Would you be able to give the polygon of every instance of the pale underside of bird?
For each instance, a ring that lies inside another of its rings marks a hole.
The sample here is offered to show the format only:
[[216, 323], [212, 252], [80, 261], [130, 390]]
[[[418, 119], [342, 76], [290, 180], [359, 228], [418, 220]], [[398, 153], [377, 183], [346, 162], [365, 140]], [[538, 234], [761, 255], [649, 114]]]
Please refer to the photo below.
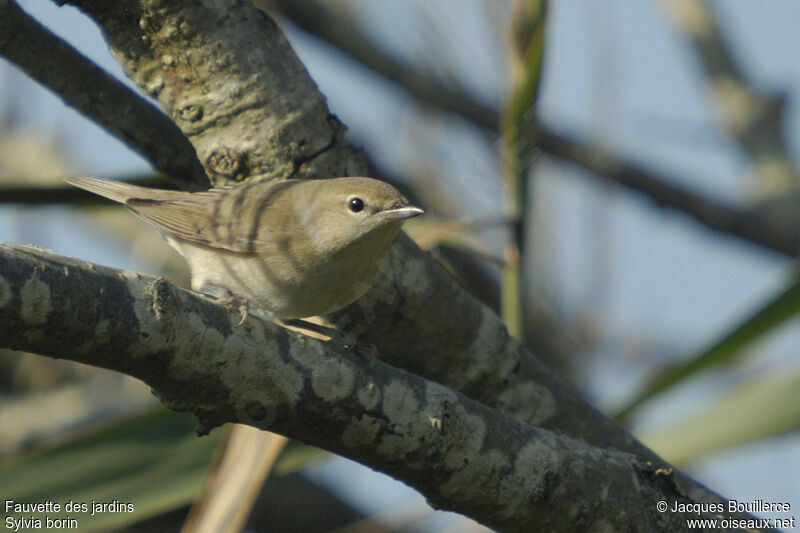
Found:
[[227, 301], [238, 299], [277, 318], [290, 319], [331, 313], [353, 302], [367, 290], [375, 279], [389, 247], [405, 219], [422, 214], [423, 210], [412, 205], [391, 185], [369, 178], [347, 177], [329, 179], [256, 182], [239, 186], [192, 193], [146, 188], [115, 181], [92, 178], [69, 178], [68, 183], [123, 204], [138, 216], [161, 231], [170, 245], [185, 258], [190, 268], [192, 289]]

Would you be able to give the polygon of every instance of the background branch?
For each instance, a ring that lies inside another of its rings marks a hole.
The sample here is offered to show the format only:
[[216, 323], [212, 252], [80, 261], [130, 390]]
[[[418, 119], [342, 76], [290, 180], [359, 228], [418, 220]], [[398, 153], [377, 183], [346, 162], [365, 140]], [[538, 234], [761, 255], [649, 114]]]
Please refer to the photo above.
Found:
[[[82, 190], [65, 184], [61, 186], [0, 186], [0, 203], [32, 205], [53, 205], [58, 204], [75, 205], [80, 204], [109, 206], [108, 201], [96, 195], [89, 194]], [[148, 175], [122, 180], [129, 183], [145, 187], [162, 188], [169, 188], [170, 183], [164, 178]], [[14, 182], [13, 178], [8, 181]]]
[[[56, 91], [72, 105], [120, 138], [166, 175], [192, 183], [202, 183], [206, 178], [191, 146], [171, 121], [148, 103], [24, 13], [12, 0], [0, 1], [0, 27], [9, 30], [0, 33], [0, 52], [42, 83]], [[575, 163], [591, 171], [597, 176], [636, 190], [650, 197], [658, 204], [685, 212], [703, 225], [795, 257], [800, 247], [796, 227], [776, 223], [758, 211], [743, 211], [676, 184], [678, 180], [628, 163], [587, 142], [556, 131], [538, 120], [536, 136], [544, 153]], [[465, 92], [435, 84], [427, 76], [385, 54], [350, 22], [316, 1], [290, 2], [278, 0], [272, 3], [295, 24], [325, 40], [378, 73], [398, 83], [419, 100], [457, 114], [486, 129], [497, 131], [499, 119], [497, 112], [477, 102]], [[0, 202], [45, 203], [49, 191], [23, 190], [2, 192]], [[56, 202], [69, 202], [81, 197], [73, 192], [59, 189], [53, 197]], [[26, 40], [12, 37], [20, 28], [26, 28]], [[68, 75], [62, 72], [64, 65], [70, 65]], [[349, 31], [335, 31], [346, 26]]]
[[774, 251], [793, 257], [800, 255], [800, 226], [788, 224], [778, 218], [771, 218], [764, 211], [736, 207], [677, 184], [677, 180], [651, 170], [647, 170], [636, 164], [614, 156], [605, 150], [567, 135], [561, 135], [549, 131], [539, 137], [539, 143], [543, 151], [554, 157], [590, 170], [597, 178], [618, 184], [643, 194], [660, 206], [674, 209], [686, 214], [707, 227]]
[[[800, 252], [800, 230], [791, 224], [779, 223], [759, 211], [746, 211], [708, 197], [688, 188], [676, 185], [682, 181], [663, 173], [657, 173], [642, 166], [632, 164], [587, 140], [580, 139], [552, 128], [539, 118], [535, 122], [535, 137], [543, 153], [575, 164], [588, 170], [598, 178], [616, 183], [646, 195], [659, 205], [686, 213], [694, 220], [709, 228], [794, 257]], [[470, 95], [455, 87], [443, 87], [415, 68], [385, 53], [351, 21], [316, 1], [293, 2], [286, 0], [272, 0], [268, 5], [273, 5], [294, 24], [328, 43], [379, 74], [395, 82], [405, 89], [419, 101], [459, 115], [480, 127], [496, 133], [500, 115], [494, 110], [478, 102]], [[337, 31], [346, 27], [348, 31]]]
[[689, 42], [706, 74], [713, 95], [719, 108], [723, 126], [745, 154], [752, 160], [763, 193], [772, 194], [785, 192], [787, 188], [797, 188], [800, 175], [790, 156], [790, 145], [786, 136], [785, 126], [787, 103], [783, 95], [757, 88], [749, 79], [717, 22], [718, 16], [714, 16], [712, 4], [706, 0], [670, 0], [662, 3], [676, 25], [683, 33]]
[[362, 31], [356, 22], [340, 15], [337, 11], [316, 0], [297, 2], [289, 0], [270, 0], [255, 2], [263, 9], [274, 7], [294, 24], [303, 30], [321, 39], [377, 73], [401, 86], [421, 102], [457, 114], [481, 127], [485, 128], [496, 133], [499, 126], [499, 112], [477, 101], [470, 95], [458, 87], [446, 87], [432, 81], [430, 77], [387, 54]]

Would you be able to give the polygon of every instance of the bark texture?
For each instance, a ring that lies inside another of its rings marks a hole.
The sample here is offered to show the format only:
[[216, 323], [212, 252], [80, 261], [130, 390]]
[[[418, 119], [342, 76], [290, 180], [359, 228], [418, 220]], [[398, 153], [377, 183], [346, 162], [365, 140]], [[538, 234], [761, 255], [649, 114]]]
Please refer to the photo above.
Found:
[[145, 381], [168, 407], [194, 412], [206, 429], [229, 421], [274, 431], [349, 457], [402, 480], [422, 492], [435, 507], [460, 512], [498, 530], [526, 532], [533, 528], [551, 531], [675, 531], [683, 529], [690, 514], [657, 512], [657, 501], [692, 503], [676, 486], [672, 474], [622, 451], [593, 447], [580, 440], [523, 423], [441, 385], [376, 360], [369, 346], [348, 351], [335, 344], [313, 339], [252, 316], [239, 325], [239, 311], [227, 309], [198, 294], [174, 286], [161, 278], [101, 267], [24, 245], [0, 245], [0, 336], [6, 346], [121, 371]]

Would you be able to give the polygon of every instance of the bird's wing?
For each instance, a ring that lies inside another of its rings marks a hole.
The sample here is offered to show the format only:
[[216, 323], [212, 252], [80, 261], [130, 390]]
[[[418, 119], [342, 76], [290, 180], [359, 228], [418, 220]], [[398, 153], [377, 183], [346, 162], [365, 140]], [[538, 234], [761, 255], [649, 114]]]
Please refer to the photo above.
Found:
[[[68, 178], [68, 183], [123, 204], [138, 216], [165, 233], [189, 242], [230, 251], [244, 253], [265, 252], [275, 248], [282, 239], [286, 224], [280, 224], [275, 227], [266, 227], [261, 222], [262, 212], [270, 206], [277, 193], [293, 185], [286, 182], [272, 184], [256, 183], [230, 188], [220, 188], [194, 193], [146, 188], [117, 181], [92, 178]], [[251, 218], [245, 218], [247, 213], [252, 214]]]
[[255, 252], [243, 227], [243, 221], [230, 209], [230, 205], [223, 196], [228, 192], [224, 189], [213, 189], [193, 194], [170, 200], [156, 200], [140, 198], [132, 198], [126, 201], [125, 205], [141, 218], [163, 231], [185, 241], [236, 252]]

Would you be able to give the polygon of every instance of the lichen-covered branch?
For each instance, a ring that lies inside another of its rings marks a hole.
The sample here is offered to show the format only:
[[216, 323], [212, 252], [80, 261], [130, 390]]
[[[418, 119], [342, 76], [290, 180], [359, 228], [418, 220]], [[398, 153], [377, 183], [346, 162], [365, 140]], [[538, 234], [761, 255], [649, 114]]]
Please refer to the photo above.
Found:
[[724, 502], [720, 496], [674, 468], [620, 427], [586, 403], [574, 389], [567, 385], [549, 368], [511, 337], [498, 316], [467, 293], [438, 265], [425, 256], [408, 237], [401, 233], [390, 250], [388, 260], [373, 288], [356, 302], [333, 317], [342, 328], [347, 329], [362, 342], [375, 346], [382, 361], [444, 385], [486, 405], [534, 426], [554, 430], [583, 440], [592, 445], [632, 453], [645, 463], [672, 472], [676, 484], [695, 501]]
[[206, 428], [232, 421], [274, 431], [349, 457], [383, 471], [417, 488], [438, 508], [455, 510], [502, 531], [629, 530], [632, 524], [646, 531], [681, 531], [693, 513], [658, 512], [657, 501], [692, 503], [675, 485], [671, 474], [617, 450], [594, 448], [577, 439], [532, 427], [440, 385], [374, 360], [368, 348], [358, 347], [351, 351], [285, 329], [252, 316], [239, 325], [239, 313], [155, 277], [101, 267], [28, 246], [0, 244], [0, 337], [3, 347], [29, 351], [121, 371], [145, 381], [169, 407], [194, 412]]
[[151, 163], [153, 167], [174, 179], [182, 181], [190, 188], [198, 189], [207, 184], [205, 174], [192, 146], [176, 125], [150, 103], [93, 63], [67, 43], [55, 35], [28, 15], [12, 0], [0, 0], [0, 54], [14, 63], [30, 76], [53, 91], [68, 104], [93, 120]]
[[366, 163], [342, 139], [345, 128], [327, 109], [325, 100], [275, 23], [247, 2], [239, 0], [192, 1], [124, 0], [113, 2], [102, 0], [72, 0], [67, 2], [86, 12], [100, 25], [124, 71], [155, 99], [191, 141], [212, 183], [218, 186], [254, 179], [363, 175]]

